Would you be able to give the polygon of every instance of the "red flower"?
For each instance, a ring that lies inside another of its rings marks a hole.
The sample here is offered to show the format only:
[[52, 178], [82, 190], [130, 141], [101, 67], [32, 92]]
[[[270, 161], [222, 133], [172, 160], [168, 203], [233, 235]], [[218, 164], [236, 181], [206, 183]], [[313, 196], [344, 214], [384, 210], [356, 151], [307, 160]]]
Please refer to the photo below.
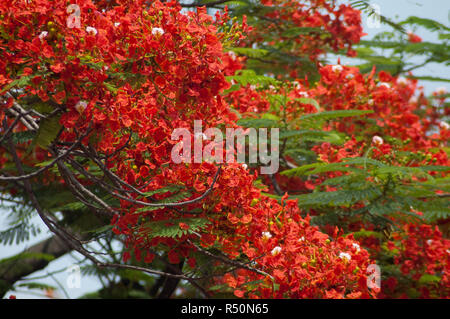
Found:
[[412, 43], [418, 43], [422, 42], [422, 38], [415, 34], [411, 32], [408, 32], [408, 41]]

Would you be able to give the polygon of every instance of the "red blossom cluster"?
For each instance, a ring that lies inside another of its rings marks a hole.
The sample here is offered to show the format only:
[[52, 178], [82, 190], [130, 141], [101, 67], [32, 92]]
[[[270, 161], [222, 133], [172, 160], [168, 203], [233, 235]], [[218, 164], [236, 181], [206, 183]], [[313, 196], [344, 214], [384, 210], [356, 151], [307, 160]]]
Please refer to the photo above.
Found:
[[[330, 48], [336, 51], [343, 49], [347, 49], [348, 55], [353, 56], [357, 53], [352, 49], [352, 45], [358, 43], [364, 34], [362, 29], [360, 11], [357, 10], [346, 4], [339, 5], [334, 2], [322, 0], [310, 0], [301, 2], [289, 0], [264, 0], [260, 3], [267, 6], [261, 15], [261, 24], [254, 28], [247, 38], [249, 42], [261, 43], [267, 40], [269, 45], [283, 42], [284, 41], [296, 43], [296, 47], [292, 49], [290, 53], [309, 56], [311, 60], [316, 60], [320, 54], [324, 53], [326, 48]], [[294, 26], [303, 37], [298, 37], [287, 32], [280, 27], [279, 20], [286, 24], [290, 27]], [[301, 30], [314, 29], [315, 33], [305, 35]]]
[[398, 265], [403, 276], [397, 277], [392, 276], [388, 277], [382, 295], [388, 297], [406, 298], [410, 297], [433, 298], [450, 298], [450, 240], [443, 237], [442, 233], [436, 226], [408, 224], [404, 226], [404, 231], [394, 234], [392, 240], [388, 242], [385, 249], [393, 255], [395, 264]]
[[[357, 68], [338, 65], [328, 65], [320, 69], [321, 79], [311, 87], [301, 79], [294, 86], [276, 91], [271, 88], [255, 88], [261, 96], [272, 94], [283, 94], [289, 97], [289, 101], [273, 114], [280, 117], [285, 116], [294, 129], [300, 129], [302, 125], [301, 121], [296, 121], [302, 114], [319, 112], [314, 105], [297, 100], [301, 98], [311, 98], [317, 101], [323, 111], [352, 110], [370, 110], [374, 112], [363, 117], [348, 118], [344, 121], [332, 121], [325, 125], [324, 130], [337, 130], [351, 137], [342, 146], [326, 142], [312, 147], [321, 163], [339, 163], [346, 159], [367, 156], [370, 148], [369, 157], [392, 165], [412, 167], [427, 166], [449, 166], [449, 158], [443, 149], [450, 137], [448, 127], [438, 120], [442, 116], [444, 99], [433, 104], [425, 98], [416, 81], [392, 76], [385, 72], [361, 74]], [[432, 229], [430, 225], [421, 225], [411, 224], [404, 220], [405, 216], [399, 212], [397, 219], [391, 219], [403, 230], [395, 235], [402, 248], [397, 248], [395, 262], [404, 274], [410, 276], [410, 280], [396, 286], [396, 276], [388, 277], [382, 287], [382, 297], [407, 297], [405, 290], [416, 288], [419, 293], [410, 297], [443, 297], [448, 295], [448, 253], [450, 244], [438, 230]], [[296, 194], [303, 194], [319, 189], [330, 192], [337, 191], [336, 187], [320, 185], [328, 179], [334, 178], [347, 174], [340, 171], [331, 171], [311, 179], [291, 178], [277, 174], [276, 179], [281, 189], [288, 189]], [[251, 110], [255, 103], [254, 90], [248, 88], [238, 91], [240, 104], [236, 104], [236, 93], [232, 92], [226, 98], [240, 110], [248, 110], [250, 116], [271, 110]], [[372, 235], [359, 238], [361, 245], [369, 250], [373, 258], [380, 259], [383, 241]], [[339, 222], [351, 231], [373, 232], [377, 228], [372, 224], [352, 219], [343, 219]], [[421, 277], [428, 274], [440, 276], [431, 284], [419, 285]], [[406, 159], [401, 155], [406, 152], [414, 152], [414, 159]], [[321, 228], [332, 236], [334, 228], [326, 225]], [[430, 171], [430, 174], [438, 178], [446, 177], [444, 173]], [[361, 209], [365, 205], [360, 202], [351, 209]], [[311, 215], [320, 215], [319, 211], [309, 210]], [[413, 211], [418, 217], [423, 214], [418, 211]], [[443, 220], [439, 223], [446, 225], [449, 220]], [[296, 162], [286, 155], [286, 160]], [[436, 96], [443, 93], [437, 91]]]
[[[11, 1], [3, 1], [0, 7], [2, 15], [1, 30], [8, 35], [1, 42], [0, 76], [2, 88], [15, 85], [17, 79], [30, 79], [22, 87], [24, 93], [16, 99], [32, 97], [62, 110], [60, 141], [70, 142], [91, 126], [94, 132], [83, 143], [109, 159], [105, 164], [127, 183], [148, 192], [173, 184], [202, 193], [208, 188], [218, 168], [212, 164], [174, 165], [169, 161], [173, 143], [170, 138], [173, 128], [191, 127], [194, 119], [201, 119], [211, 127], [234, 126], [236, 116], [219, 93], [230, 86], [224, 77], [241, 67], [229, 54], [223, 52], [221, 41], [227, 41], [227, 35], [218, 30], [226, 17], [217, 17], [215, 22], [204, 9], [182, 14], [177, 2], [155, 3], [143, 10], [143, 1], [116, 1], [120, 6], [109, 6], [102, 12], [91, 0], [79, 1], [82, 21], [80, 28], [67, 28], [66, 1], [50, 1], [39, 0], [26, 4], [22, 2], [13, 6]], [[212, 223], [200, 232], [202, 246], [217, 245], [231, 259], [244, 254], [254, 261], [255, 266], [268, 275], [255, 275], [266, 283], [248, 294], [252, 297], [347, 297], [370, 296], [365, 281], [365, 269], [369, 261], [368, 254], [350, 239], [336, 238], [332, 241], [302, 218], [294, 201], [282, 206], [275, 200], [262, 200], [260, 191], [253, 186], [254, 177], [239, 164], [224, 167], [210, 197], [203, 201], [184, 207], [183, 217], [189, 217], [196, 208], [202, 208], [200, 217], [207, 218]], [[189, 242], [196, 237], [191, 234], [177, 239], [160, 237], [148, 239], [144, 221], [169, 221], [179, 216], [180, 211], [167, 208], [145, 211], [125, 200], [121, 200], [122, 214], [113, 219], [114, 233], [126, 235], [127, 246], [137, 259], [150, 263], [154, 256], [149, 249], [163, 245], [168, 248], [169, 262], [177, 263], [183, 258], [188, 258], [188, 265], [195, 266], [193, 254], [197, 249]], [[239, 280], [249, 281], [254, 279], [255, 273], [248, 270]], [[1, 108], [9, 108], [13, 102], [10, 98]], [[134, 147], [122, 148], [129, 139]], [[181, 223], [179, 228], [186, 229], [187, 225]], [[245, 22], [239, 28], [246, 30]], [[131, 255], [125, 253], [124, 261]], [[152, 199], [164, 199], [157, 195]]]

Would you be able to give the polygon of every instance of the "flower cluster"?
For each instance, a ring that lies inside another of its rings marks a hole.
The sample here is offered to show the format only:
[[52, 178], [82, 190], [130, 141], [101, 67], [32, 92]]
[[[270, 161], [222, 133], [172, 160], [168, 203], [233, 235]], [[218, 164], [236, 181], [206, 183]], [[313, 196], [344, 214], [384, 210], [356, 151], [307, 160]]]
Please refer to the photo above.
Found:
[[419, 297], [424, 298], [450, 298], [450, 240], [444, 237], [442, 233], [436, 226], [407, 224], [400, 232], [393, 235], [393, 239], [387, 243], [385, 249], [389, 254], [393, 256], [395, 264], [399, 266], [402, 276], [389, 276], [386, 281], [382, 294], [386, 297], [397, 297], [404, 298], [411, 297], [415, 298]]
[[[248, 41], [254, 43], [262, 43], [266, 41], [270, 44], [295, 44], [290, 53], [303, 56], [307, 56], [315, 61], [320, 54], [324, 53], [327, 48], [337, 51], [338, 50], [347, 49], [349, 55], [354, 57], [355, 53], [352, 49], [352, 45], [358, 43], [363, 35], [360, 12], [350, 6], [345, 4], [337, 5], [336, 3], [322, 0], [310, 0], [301, 2], [289, 0], [264, 0], [260, 3], [266, 6], [261, 25], [257, 25], [249, 35]], [[298, 33], [294, 33], [284, 32], [280, 26], [284, 24], [297, 27]], [[302, 30], [312, 30], [313, 32], [306, 34]]]

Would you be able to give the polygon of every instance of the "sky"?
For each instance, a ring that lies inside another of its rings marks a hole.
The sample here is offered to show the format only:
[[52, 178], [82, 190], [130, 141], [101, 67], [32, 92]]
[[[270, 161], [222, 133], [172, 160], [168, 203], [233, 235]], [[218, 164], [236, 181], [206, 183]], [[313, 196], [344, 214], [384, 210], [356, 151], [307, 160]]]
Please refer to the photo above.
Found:
[[[396, 22], [402, 21], [411, 16], [415, 16], [432, 19], [445, 25], [450, 26], [450, 0], [373, 0], [369, 2], [375, 7], [378, 6], [381, 15], [385, 16]], [[417, 76], [426, 75], [443, 78], [450, 78], [450, 67], [437, 64], [429, 64], [424, 67], [415, 70], [413, 74]], [[368, 34], [361, 39], [368, 40], [380, 32], [391, 31], [391, 27], [381, 24], [379, 28], [374, 28], [373, 25], [366, 15], [362, 15], [364, 32]], [[429, 94], [439, 87], [448, 87], [448, 83], [428, 81], [420, 81], [420, 84], [424, 86], [424, 91]], [[426, 29], [420, 28], [415, 33], [425, 41], [430, 42], [439, 42], [436, 36]], [[349, 1], [340, 0], [339, 3], [349, 3]], [[340, 60], [346, 61], [345, 56]]]
[[[371, 3], [379, 6], [381, 14], [396, 21], [401, 21], [412, 15], [427, 18], [433, 19], [445, 25], [449, 26], [450, 11], [450, 0], [376, 0]], [[56, 272], [52, 277], [42, 280], [33, 280], [36, 282], [43, 282], [50, 285], [64, 288], [56, 290], [56, 297], [61, 298], [77, 298], [89, 292], [95, 291], [101, 287], [100, 283], [96, 281], [94, 277], [86, 277], [82, 276], [80, 282], [80, 287], [69, 288], [72, 273], [68, 271], [68, 268], [75, 264], [81, 259], [81, 255], [74, 253], [75, 254], [65, 256], [54, 261], [44, 270], [34, 273], [31, 277], [37, 277], [45, 275], [48, 273]], [[41, 225], [42, 233], [38, 236], [25, 243], [18, 245], [4, 246], [0, 246], [0, 259], [12, 256], [50, 236], [42, 222], [37, 217], [32, 221], [37, 225]], [[450, 68], [439, 65], [429, 65], [416, 71], [414, 75], [432, 75], [436, 77], [446, 78], [450, 78]], [[369, 39], [379, 32], [390, 30], [390, 28], [382, 25], [379, 29], [370, 27], [371, 25], [366, 16], [363, 16], [363, 22], [364, 30], [368, 35], [363, 39]], [[36, 290], [28, 291], [23, 287], [20, 292], [8, 293], [6, 297], [10, 294], [14, 294], [19, 298], [41, 298], [45, 297]], [[432, 82], [421, 82], [425, 88], [425, 92], [429, 93], [439, 87], [446, 86], [446, 83]], [[431, 33], [419, 29], [416, 33], [425, 41], [436, 42], [437, 40]], [[0, 230], [7, 229], [7, 222], [8, 210], [0, 210]], [[349, 1], [339, 1], [345, 3]]]

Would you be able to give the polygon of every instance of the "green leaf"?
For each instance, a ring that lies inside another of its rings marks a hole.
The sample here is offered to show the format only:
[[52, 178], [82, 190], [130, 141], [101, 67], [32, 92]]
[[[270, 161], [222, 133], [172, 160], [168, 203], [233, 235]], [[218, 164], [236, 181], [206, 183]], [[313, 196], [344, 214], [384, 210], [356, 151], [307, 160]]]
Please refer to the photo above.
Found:
[[382, 240], [383, 236], [382, 234], [378, 232], [365, 230], [360, 230], [362, 231], [353, 232], [355, 239], [371, 237], [374, 237]]
[[338, 171], [345, 172], [343, 171], [363, 172], [358, 169], [353, 167], [349, 167], [347, 163], [312, 163], [314, 164], [309, 164], [288, 170], [283, 171], [280, 175], [293, 176], [310, 175], [315, 174]]
[[15, 242], [16, 245], [29, 240], [31, 235], [35, 236], [40, 233], [40, 229], [34, 225], [29, 223], [28, 221], [24, 221], [7, 229], [0, 232], [0, 243], [7, 245], [11, 245]]
[[383, 15], [377, 13], [376, 8], [372, 6], [371, 2], [370, 2], [366, 0], [359, 0], [357, 1], [351, 1], [350, 4], [353, 7], [361, 10], [367, 13], [368, 16], [370, 17], [374, 15], [378, 15], [381, 23], [383, 23], [389, 25], [402, 33], [406, 33], [406, 32], [402, 25], [399, 24], [394, 22], [388, 18]]
[[20, 132], [16, 132], [12, 133], [12, 137], [13, 143], [18, 144], [24, 143], [29, 141], [35, 138], [36, 134], [36, 132], [30, 131], [24, 131]]
[[53, 141], [57, 136], [61, 128], [61, 126], [59, 122], [59, 116], [54, 116], [54, 117], [43, 119], [39, 126], [39, 129], [36, 137], [36, 141], [37, 145], [38, 145], [44, 149], [48, 149], [47, 148]]
[[56, 258], [52, 255], [43, 253], [23, 252], [21, 253], [8, 258], [0, 259], [0, 263], [5, 263], [14, 261], [18, 260], [29, 259], [41, 259], [49, 262], [55, 259]]
[[146, 191], [143, 195], [139, 195], [138, 198], [147, 197], [152, 196], [156, 194], [161, 194], [171, 192], [175, 192], [180, 190], [184, 188], [184, 186], [182, 185], [169, 185], [159, 189], [147, 192]]
[[27, 75], [29, 76], [23, 76], [13, 81], [4, 87], [0, 92], [0, 94], [1, 94], [9, 90], [14, 87], [20, 88], [29, 85], [32, 77], [34, 77], [31, 75]]
[[419, 280], [419, 283], [423, 285], [433, 283], [437, 283], [441, 281], [441, 278], [437, 276], [429, 274], [423, 274]]
[[97, 235], [109, 232], [112, 230], [113, 226], [111, 225], [107, 225], [94, 229], [85, 231], [84, 233], [91, 233]]
[[236, 75], [232, 76], [227, 76], [226, 78], [229, 83], [232, 79], [233, 80], [237, 82], [243, 86], [247, 86], [248, 84], [253, 85], [270, 85], [268, 84], [274, 85], [278, 85], [279, 81], [271, 77], [261, 75], [257, 75], [253, 70], [240, 70]]
[[421, 166], [420, 169], [426, 171], [435, 171], [446, 172], [450, 171], [450, 167], [448, 166]]
[[340, 206], [349, 206], [359, 202], [363, 200], [372, 200], [376, 198], [382, 194], [382, 191], [377, 187], [369, 187], [364, 189], [342, 190], [330, 192], [316, 192], [308, 194], [289, 196], [289, 199], [294, 199], [298, 200], [299, 207], [314, 207], [329, 206], [333, 207]]
[[252, 58], [261, 58], [268, 54], [269, 53], [268, 51], [264, 49], [245, 48], [241, 48], [235, 47], [237, 48], [231, 48], [230, 50], [237, 54], [246, 56]]
[[310, 104], [314, 106], [317, 110], [318, 112], [320, 111], [320, 107], [317, 101], [311, 98], [295, 98], [294, 100], [299, 102], [303, 104]]
[[450, 82], [450, 79], [443, 78], [430, 76], [416, 76], [408, 75], [405, 77], [412, 79], [414, 79], [426, 81], [445, 82]]
[[164, 207], [147, 206], [145, 206], [143, 207], [138, 209], [133, 212], [133, 214], [137, 214], [145, 212], [152, 211], [164, 208]]
[[242, 118], [237, 121], [237, 124], [244, 127], [249, 128], [266, 128], [275, 127], [279, 124], [278, 123], [277, 121], [272, 119], [254, 118]]
[[281, 36], [284, 37], [293, 38], [297, 37], [301, 35], [318, 34], [318, 33], [323, 34], [329, 34], [328, 32], [320, 28], [316, 27], [294, 27], [282, 32]]
[[44, 283], [34, 282], [27, 282], [25, 283], [21, 283], [16, 286], [19, 287], [24, 287], [28, 289], [32, 289], [47, 290], [54, 290], [57, 288], [55, 287]]
[[316, 113], [308, 114], [304, 115], [299, 118], [302, 120], [328, 120], [345, 117], [360, 116], [362, 115], [374, 113], [372, 110], [337, 110], [335, 111], [328, 111]]
[[[196, 232], [210, 224], [210, 220], [203, 218], [178, 218], [180, 219], [175, 219], [158, 221], [148, 222], [143, 225], [143, 229], [145, 229], [140, 231], [150, 239], [157, 237], [164, 237], [177, 238], [191, 233]], [[180, 223], [184, 223], [188, 225], [190, 229], [181, 229], [179, 225]]]
[[115, 94], [116, 94], [118, 90], [115, 86], [110, 83], [106, 82], [103, 82], [103, 83], [107, 90]]
[[413, 25], [413, 24], [421, 26], [429, 30], [434, 31], [450, 31], [450, 28], [438, 22], [431, 19], [416, 17], [418, 16], [409, 16], [405, 21], [398, 23], [401, 25]]

